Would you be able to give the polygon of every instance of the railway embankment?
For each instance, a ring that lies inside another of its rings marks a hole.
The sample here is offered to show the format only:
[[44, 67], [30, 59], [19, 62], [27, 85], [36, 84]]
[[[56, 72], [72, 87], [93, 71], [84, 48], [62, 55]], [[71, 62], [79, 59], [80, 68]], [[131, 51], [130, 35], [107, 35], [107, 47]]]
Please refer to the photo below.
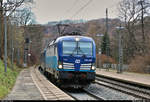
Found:
[[11, 69], [8, 65], [7, 70], [7, 72], [4, 71], [4, 64], [2, 60], [0, 60], [0, 100], [4, 98], [12, 89], [16, 81], [18, 75], [21, 70], [21, 68], [18, 68], [18, 67], [14, 65], [13, 69]]

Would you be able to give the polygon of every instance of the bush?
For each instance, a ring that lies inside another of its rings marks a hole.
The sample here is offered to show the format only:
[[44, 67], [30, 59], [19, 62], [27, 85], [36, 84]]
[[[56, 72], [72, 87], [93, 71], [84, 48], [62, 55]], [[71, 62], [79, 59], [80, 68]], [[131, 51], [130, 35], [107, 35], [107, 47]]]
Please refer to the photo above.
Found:
[[101, 67], [102, 65], [106, 63], [115, 64], [116, 63], [114, 59], [103, 54], [101, 55], [97, 54], [96, 57], [97, 67]]
[[137, 56], [133, 59], [129, 65], [128, 71], [132, 72], [143, 73], [150, 73], [150, 66], [149, 68], [150, 64], [150, 54], [148, 54], [144, 56]]

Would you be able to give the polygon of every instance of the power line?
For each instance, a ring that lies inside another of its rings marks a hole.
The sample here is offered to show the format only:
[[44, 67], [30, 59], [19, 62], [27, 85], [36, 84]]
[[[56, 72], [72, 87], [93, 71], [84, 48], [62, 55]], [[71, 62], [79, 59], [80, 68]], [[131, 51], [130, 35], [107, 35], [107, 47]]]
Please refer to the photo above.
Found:
[[119, 4], [119, 2], [118, 2], [116, 3], [115, 3], [107, 7], [109, 10], [109, 12], [113, 13], [111, 14], [116, 13], [117, 7], [115, 6]]
[[74, 4], [67, 10], [66, 11], [65, 13], [67, 13], [71, 11], [77, 4], [80, 0], [76, 0], [72, 3]]
[[[81, 12], [84, 8], [88, 6], [93, 0], [89, 0], [89, 1], [76, 12], [75, 13], [70, 19], [71, 19]], [[59, 31], [59, 33], [63, 33], [66, 29], [68, 26], [65, 26], [62, 32]], [[60, 22], [57, 26], [59, 26], [59, 24], [61, 24], [61, 20]], [[58, 27], [58, 31], [59, 30], [61, 29]], [[67, 12], [67, 11], [66, 10], [66, 12]]]
[[[73, 3], [70, 8], [67, 9], [66, 11], [64, 12], [64, 16], [66, 16], [66, 14], [72, 11], [73, 8], [76, 6], [80, 0], [76, 0]], [[60, 19], [60, 21], [59, 24], [61, 24], [62, 19]], [[62, 17], [61, 18], [62, 18]]]
[[71, 19], [77, 15], [86, 7], [94, 0], [89, 0], [86, 4], [79, 9], [71, 18]]

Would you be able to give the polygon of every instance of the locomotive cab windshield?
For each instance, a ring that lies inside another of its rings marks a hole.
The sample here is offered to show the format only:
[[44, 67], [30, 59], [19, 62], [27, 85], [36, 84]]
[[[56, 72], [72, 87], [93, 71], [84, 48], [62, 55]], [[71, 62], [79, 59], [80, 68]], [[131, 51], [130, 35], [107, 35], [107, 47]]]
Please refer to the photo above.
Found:
[[77, 55], [92, 56], [93, 55], [92, 48], [92, 42], [88, 42], [78, 41], [63, 41], [63, 55]]

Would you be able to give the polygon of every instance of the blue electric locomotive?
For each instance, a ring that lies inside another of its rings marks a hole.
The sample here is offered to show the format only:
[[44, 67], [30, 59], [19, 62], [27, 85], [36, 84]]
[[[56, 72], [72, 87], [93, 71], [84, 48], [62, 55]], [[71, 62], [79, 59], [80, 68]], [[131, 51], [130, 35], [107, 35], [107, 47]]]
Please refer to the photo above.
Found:
[[68, 87], [84, 87], [88, 85], [95, 80], [95, 66], [96, 54], [95, 49], [96, 51], [95, 44], [95, 43], [93, 39], [89, 37], [81, 36], [61, 36], [49, 43], [46, 49], [42, 52], [41, 57], [42, 55], [42, 60], [41, 67], [45, 74], [50, 75], [49, 79], [50, 78], [53, 78], [57, 84], [62, 85]]

